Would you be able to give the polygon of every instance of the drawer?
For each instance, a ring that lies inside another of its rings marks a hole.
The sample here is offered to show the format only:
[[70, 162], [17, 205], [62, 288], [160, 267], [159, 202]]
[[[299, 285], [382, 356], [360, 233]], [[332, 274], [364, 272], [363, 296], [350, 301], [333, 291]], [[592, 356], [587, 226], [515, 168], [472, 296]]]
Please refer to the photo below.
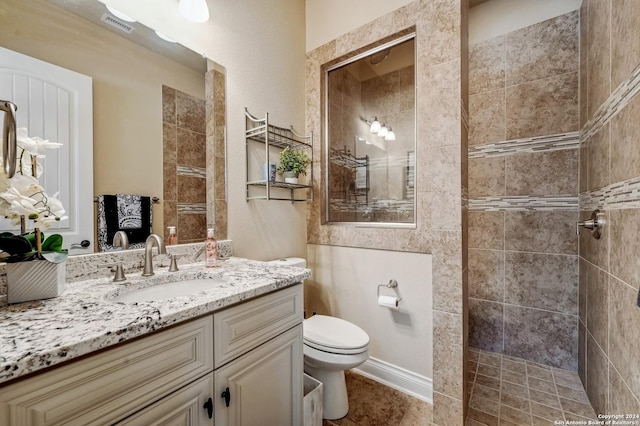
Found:
[[14, 426], [63, 425], [88, 425], [113, 423], [156, 401], [207, 373], [212, 371], [213, 321], [210, 316], [180, 325], [117, 347], [4, 387], [0, 388], [0, 423]]
[[303, 321], [303, 285], [299, 284], [261, 297], [221, 311], [214, 314], [214, 367], [217, 368], [296, 325]]

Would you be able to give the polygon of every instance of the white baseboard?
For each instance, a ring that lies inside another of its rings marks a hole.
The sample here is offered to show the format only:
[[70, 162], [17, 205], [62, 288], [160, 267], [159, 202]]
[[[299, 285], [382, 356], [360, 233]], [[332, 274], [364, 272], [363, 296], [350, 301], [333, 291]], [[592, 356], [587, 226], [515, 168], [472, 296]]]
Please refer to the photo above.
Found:
[[431, 379], [394, 365], [374, 358], [369, 358], [364, 364], [352, 370], [357, 373], [395, 389], [429, 403], [433, 404], [433, 383]]

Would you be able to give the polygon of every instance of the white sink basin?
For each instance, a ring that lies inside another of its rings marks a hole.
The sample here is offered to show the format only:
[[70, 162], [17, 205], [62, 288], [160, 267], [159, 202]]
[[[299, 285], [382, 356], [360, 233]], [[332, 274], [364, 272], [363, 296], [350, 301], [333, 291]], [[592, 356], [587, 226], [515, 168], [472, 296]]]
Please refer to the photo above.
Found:
[[207, 278], [205, 279], [193, 279], [154, 285], [147, 287], [123, 293], [110, 299], [113, 301], [120, 302], [135, 302], [158, 301], [165, 300], [181, 296], [185, 296], [208, 290], [226, 282], [219, 278]]

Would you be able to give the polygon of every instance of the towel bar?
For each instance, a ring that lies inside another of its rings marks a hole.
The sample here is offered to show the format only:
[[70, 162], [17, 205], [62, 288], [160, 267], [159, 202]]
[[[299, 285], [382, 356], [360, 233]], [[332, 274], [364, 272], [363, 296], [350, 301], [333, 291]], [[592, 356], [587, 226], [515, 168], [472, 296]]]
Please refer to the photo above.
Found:
[[[160, 198], [156, 197], [152, 197], [151, 199], [153, 203], [158, 203], [160, 202]], [[94, 197], [94, 202], [98, 202], [98, 197]]]

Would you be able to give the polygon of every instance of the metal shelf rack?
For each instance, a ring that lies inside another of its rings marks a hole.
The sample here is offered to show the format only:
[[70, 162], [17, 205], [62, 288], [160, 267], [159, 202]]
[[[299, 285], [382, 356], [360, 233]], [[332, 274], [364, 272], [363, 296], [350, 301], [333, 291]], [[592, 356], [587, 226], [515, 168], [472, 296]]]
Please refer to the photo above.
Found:
[[[292, 125], [289, 129], [269, 124], [269, 113], [265, 113], [264, 118], [258, 118], [249, 113], [247, 108], [245, 108], [246, 129], [245, 134], [247, 152], [246, 179], [247, 184], [246, 197], [247, 201], [252, 200], [281, 200], [294, 202], [307, 201], [313, 201], [313, 132], [306, 136], [296, 133]], [[265, 169], [269, 168], [270, 147], [281, 149], [288, 147], [293, 150], [306, 150], [311, 161], [309, 169], [308, 184], [292, 184], [281, 181], [274, 181], [266, 179], [258, 180], [250, 180], [249, 150], [251, 143], [264, 144]]]

